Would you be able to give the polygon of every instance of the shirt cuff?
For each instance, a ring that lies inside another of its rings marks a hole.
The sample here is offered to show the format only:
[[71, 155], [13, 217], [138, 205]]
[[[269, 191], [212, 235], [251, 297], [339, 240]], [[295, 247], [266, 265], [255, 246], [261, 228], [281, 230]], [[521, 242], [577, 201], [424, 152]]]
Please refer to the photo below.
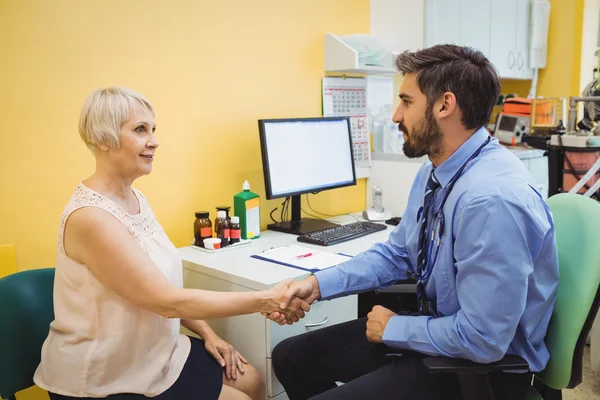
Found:
[[317, 279], [322, 300], [327, 300], [332, 298], [337, 295], [342, 294], [344, 291], [342, 280], [341, 272], [338, 267], [333, 267], [320, 271], [316, 272], [314, 275]]
[[409, 316], [396, 315], [389, 319], [384, 331], [382, 339], [384, 344], [390, 347], [402, 348], [406, 348], [406, 329]]

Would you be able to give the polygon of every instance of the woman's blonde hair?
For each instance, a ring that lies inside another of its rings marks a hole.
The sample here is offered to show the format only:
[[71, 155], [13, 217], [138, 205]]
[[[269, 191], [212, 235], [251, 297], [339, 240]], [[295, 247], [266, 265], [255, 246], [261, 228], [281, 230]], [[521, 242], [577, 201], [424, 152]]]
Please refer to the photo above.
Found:
[[90, 94], [83, 105], [81, 111], [79, 125], [79, 134], [86, 145], [90, 150], [94, 150], [98, 145], [103, 145], [107, 146], [111, 149], [118, 149], [120, 145], [120, 128], [122, 124], [130, 119], [131, 114], [135, 107], [140, 106], [151, 112], [154, 116], [154, 109], [151, 103], [142, 95], [132, 90], [121, 87], [110, 87], [103, 89], [99, 89]]

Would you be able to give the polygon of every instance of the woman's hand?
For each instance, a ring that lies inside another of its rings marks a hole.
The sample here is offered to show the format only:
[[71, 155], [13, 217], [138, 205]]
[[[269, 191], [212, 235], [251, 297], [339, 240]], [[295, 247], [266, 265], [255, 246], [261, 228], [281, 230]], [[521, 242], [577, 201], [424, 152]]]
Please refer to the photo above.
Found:
[[232, 345], [225, 341], [215, 334], [208, 337], [204, 340], [206, 349], [217, 361], [225, 370], [227, 378], [231, 380], [236, 380], [238, 371], [242, 374], [246, 373], [242, 364], [248, 364], [247, 360], [238, 352], [234, 349]]
[[264, 316], [268, 316], [273, 313], [277, 313], [275, 318], [271, 317], [269, 318], [281, 325], [286, 323], [290, 324], [298, 321], [305, 316], [305, 312], [310, 311], [310, 304], [304, 300], [296, 297], [289, 301], [285, 310], [280, 308], [282, 298], [292, 283], [294, 282], [293, 279], [287, 279], [277, 284], [270, 289], [264, 292], [265, 294], [262, 306], [260, 311]]

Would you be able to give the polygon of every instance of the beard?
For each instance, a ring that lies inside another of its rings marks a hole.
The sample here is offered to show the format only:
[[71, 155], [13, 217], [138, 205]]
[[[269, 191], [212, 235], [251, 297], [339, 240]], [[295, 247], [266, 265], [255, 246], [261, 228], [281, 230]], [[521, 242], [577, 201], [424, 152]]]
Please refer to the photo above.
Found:
[[409, 158], [418, 158], [427, 155], [431, 157], [441, 153], [442, 141], [443, 135], [437, 122], [434, 118], [430, 107], [426, 112], [424, 117], [414, 128], [410, 133], [403, 123], [398, 124], [398, 129], [406, 135], [405, 141], [403, 145], [403, 153]]

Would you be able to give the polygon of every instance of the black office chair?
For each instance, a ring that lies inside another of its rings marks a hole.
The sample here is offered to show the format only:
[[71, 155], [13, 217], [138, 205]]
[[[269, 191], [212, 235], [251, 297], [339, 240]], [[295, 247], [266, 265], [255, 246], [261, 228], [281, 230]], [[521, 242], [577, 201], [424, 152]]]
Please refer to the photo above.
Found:
[[[585, 343], [600, 306], [600, 245], [600, 203], [580, 195], [570, 194], [559, 194], [549, 199], [548, 204], [553, 215], [555, 225], [559, 258], [560, 279], [556, 303], [545, 340], [550, 354], [549, 363], [543, 371], [537, 373], [525, 399], [514, 400], [562, 400], [562, 389], [573, 388], [582, 383], [583, 365], [583, 354]], [[507, 354], [502, 360], [489, 364], [480, 364], [466, 360], [441, 357], [427, 357], [423, 361], [429, 373], [454, 373], [458, 375], [465, 400], [495, 400], [487, 374], [496, 371], [521, 371], [529, 369], [529, 365], [522, 357]], [[398, 292], [416, 290], [406, 285], [399, 285], [407, 287], [398, 287], [389, 290], [387, 294], [394, 295]], [[387, 291], [379, 291], [379, 295], [385, 295]]]

